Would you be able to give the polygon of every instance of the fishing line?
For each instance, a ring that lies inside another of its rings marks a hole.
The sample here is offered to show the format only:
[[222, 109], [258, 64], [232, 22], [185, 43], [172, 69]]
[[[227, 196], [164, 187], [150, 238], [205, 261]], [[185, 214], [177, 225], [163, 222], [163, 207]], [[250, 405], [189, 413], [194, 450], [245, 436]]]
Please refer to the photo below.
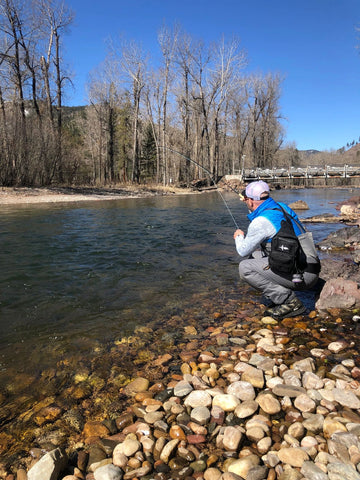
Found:
[[[221, 198], [228, 212], [231, 217], [236, 228], [238, 229], [240, 228], [237, 223], [230, 209], [230, 208], [221, 192], [211, 173], [208, 169], [204, 167], [194, 160], [177, 151], [172, 149], [168, 147], [159, 147], [170, 151], [178, 155], [191, 162], [197, 166], [205, 171], [208, 175], [211, 181], [215, 187]], [[226, 182], [226, 184], [232, 191], [238, 195], [240, 194], [232, 187], [228, 184]]]

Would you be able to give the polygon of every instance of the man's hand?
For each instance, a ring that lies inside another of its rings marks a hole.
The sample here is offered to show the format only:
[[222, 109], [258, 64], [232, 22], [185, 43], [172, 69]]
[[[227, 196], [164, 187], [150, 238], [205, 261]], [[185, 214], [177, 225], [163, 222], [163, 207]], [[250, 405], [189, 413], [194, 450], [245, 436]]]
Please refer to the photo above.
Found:
[[244, 237], [244, 233], [241, 229], [237, 229], [234, 233], [233, 238], [234, 236], [234, 240], [237, 236], [241, 236]]

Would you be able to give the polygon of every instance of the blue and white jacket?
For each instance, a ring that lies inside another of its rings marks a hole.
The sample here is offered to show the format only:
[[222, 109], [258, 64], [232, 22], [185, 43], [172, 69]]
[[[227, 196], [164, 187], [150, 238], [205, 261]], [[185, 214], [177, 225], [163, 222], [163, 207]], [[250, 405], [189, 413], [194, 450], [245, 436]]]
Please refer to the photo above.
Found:
[[[249, 255], [257, 249], [258, 249], [263, 242], [271, 242], [271, 238], [281, 229], [281, 222], [284, 218], [284, 213], [280, 210], [273, 210], [275, 207], [279, 209], [279, 205], [293, 218], [300, 223], [298, 217], [294, 211], [286, 205], [280, 202], [276, 202], [270, 197], [261, 204], [256, 209], [247, 216], [250, 221], [247, 233], [245, 237], [240, 235], [235, 238], [235, 243], [238, 254], [243, 257]], [[292, 221], [296, 236], [302, 233], [295, 221]]]

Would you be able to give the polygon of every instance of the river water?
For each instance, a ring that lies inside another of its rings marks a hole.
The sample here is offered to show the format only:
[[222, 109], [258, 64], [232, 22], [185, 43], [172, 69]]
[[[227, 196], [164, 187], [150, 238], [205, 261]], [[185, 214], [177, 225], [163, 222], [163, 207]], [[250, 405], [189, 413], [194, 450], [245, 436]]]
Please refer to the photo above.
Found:
[[[206, 194], [44, 205], [3, 206], [0, 215], [1, 244], [0, 297], [1, 354], [0, 387], [9, 393], [8, 384], [20, 373], [40, 375], [42, 370], [53, 367], [59, 360], [78, 352], [89, 357], [98, 345], [131, 334], [136, 326], [143, 325], [157, 318], [164, 321], [171, 315], [181, 315], [182, 310], [191, 308], [192, 294], [227, 289], [241, 293], [238, 283], [237, 257], [232, 236], [235, 226], [217, 191]], [[307, 211], [299, 212], [299, 216], [311, 216], [322, 213], [336, 213], [335, 207], [337, 203], [359, 193], [354, 189], [311, 189], [307, 190], [283, 190], [274, 192], [274, 198], [289, 203], [299, 199], [305, 200], [311, 208]], [[245, 205], [232, 193], [225, 193], [224, 197], [239, 225], [246, 230], [247, 222]], [[307, 228], [313, 231], [316, 242], [322, 239], [339, 226], [307, 224]]]

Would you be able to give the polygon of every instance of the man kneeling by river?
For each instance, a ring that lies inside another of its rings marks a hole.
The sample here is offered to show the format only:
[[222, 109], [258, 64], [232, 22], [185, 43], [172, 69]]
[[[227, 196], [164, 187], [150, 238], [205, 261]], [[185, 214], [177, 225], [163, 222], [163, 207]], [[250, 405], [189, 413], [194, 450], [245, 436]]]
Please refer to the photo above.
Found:
[[239, 269], [240, 278], [256, 289], [262, 292], [271, 304], [264, 313], [277, 319], [296, 316], [304, 313], [306, 309], [301, 300], [296, 297], [294, 290], [307, 290], [314, 286], [317, 282], [320, 269], [320, 263], [312, 263], [303, 272], [299, 283], [294, 283], [291, 277], [278, 275], [271, 270], [266, 252], [270, 252], [271, 240], [281, 228], [281, 223], [284, 218], [283, 208], [290, 218], [296, 235], [301, 233], [300, 228], [301, 224], [295, 212], [283, 203], [275, 202], [270, 196], [270, 190], [268, 184], [263, 181], [256, 181], [248, 184], [242, 195], [242, 199], [246, 204], [250, 212], [248, 216], [250, 222], [246, 236], [241, 229], [236, 230], [234, 234], [236, 249], [241, 258]]

